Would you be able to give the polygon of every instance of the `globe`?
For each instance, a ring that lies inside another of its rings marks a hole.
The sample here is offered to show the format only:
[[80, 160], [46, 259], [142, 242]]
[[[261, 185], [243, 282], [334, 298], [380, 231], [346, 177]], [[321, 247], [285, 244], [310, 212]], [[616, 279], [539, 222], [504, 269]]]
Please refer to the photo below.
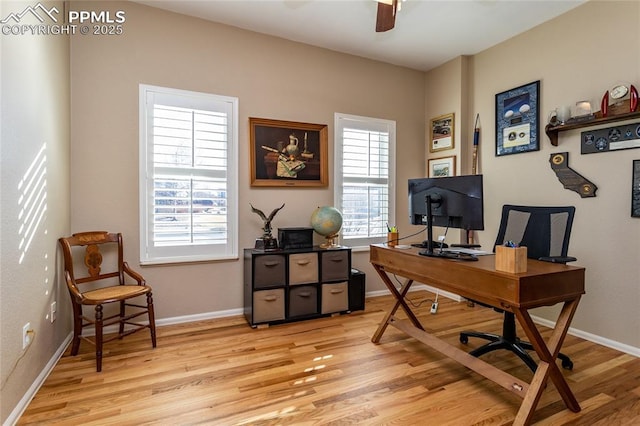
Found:
[[323, 248], [332, 248], [339, 247], [339, 245], [335, 243], [335, 239], [338, 235], [339, 230], [341, 229], [343, 220], [341, 212], [334, 207], [326, 206], [319, 207], [311, 214], [311, 224], [315, 232], [325, 237], [327, 241], [319, 246]]

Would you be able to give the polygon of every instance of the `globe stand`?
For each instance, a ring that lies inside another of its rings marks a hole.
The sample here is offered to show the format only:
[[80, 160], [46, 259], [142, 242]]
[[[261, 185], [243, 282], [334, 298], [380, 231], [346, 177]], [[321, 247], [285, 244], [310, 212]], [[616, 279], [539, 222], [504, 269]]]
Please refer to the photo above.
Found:
[[337, 232], [336, 234], [325, 236], [326, 240], [326, 242], [320, 244], [320, 247], [326, 249], [333, 249], [342, 247], [340, 245], [336, 243], [336, 240], [338, 236]]

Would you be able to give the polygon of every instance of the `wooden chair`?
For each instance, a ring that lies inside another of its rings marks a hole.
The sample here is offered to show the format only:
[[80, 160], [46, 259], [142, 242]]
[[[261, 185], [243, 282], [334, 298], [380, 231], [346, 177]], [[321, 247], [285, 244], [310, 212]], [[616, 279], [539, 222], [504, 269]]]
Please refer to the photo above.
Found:
[[[96, 346], [96, 364], [98, 373], [102, 368], [102, 359], [103, 343], [128, 335], [145, 328], [150, 328], [152, 346], [156, 348], [156, 337], [152, 290], [141, 275], [132, 270], [123, 259], [123, 243], [121, 234], [102, 231], [74, 233], [71, 237], [64, 237], [59, 239], [64, 255], [64, 275], [71, 298], [73, 310], [74, 328], [71, 356], [77, 355], [81, 338]], [[103, 318], [103, 305], [119, 302], [119, 312]], [[103, 339], [103, 328], [114, 324], [119, 324], [118, 334], [108, 339]], [[83, 327], [95, 326], [95, 338], [92, 340], [82, 336]], [[103, 255], [113, 260], [113, 268], [109, 272], [102, 271], [103, 263]], [[85, 316], [83, 310], [84, 305], [95, 306], [95, 319]], [[135, 317], [148, 314], [148, 324], [132, 321]], [[146, 304], [136, 304], [129, 300], [146, 295]], [[125, 325], [134, 326], [125, 331]], [[127, 284], [132, 278], [136, 283]]]

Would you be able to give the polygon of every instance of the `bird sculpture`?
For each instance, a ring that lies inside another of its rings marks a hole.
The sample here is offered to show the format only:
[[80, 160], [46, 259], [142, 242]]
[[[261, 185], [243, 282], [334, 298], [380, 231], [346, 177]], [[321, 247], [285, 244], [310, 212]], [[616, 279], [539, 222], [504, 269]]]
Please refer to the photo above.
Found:
[[279, 210], [280, 211], [285, 205], [285, 204], [275, 209], [270, 213], [268, 217], [264, 214], [261, 210], [257, 209], [250, 203], [253, 212], [259, 215], [263, 221], [263, 234], [262, 239], [267, 240], [274, 239], [270, 232], [272, 231], [271, 222]]

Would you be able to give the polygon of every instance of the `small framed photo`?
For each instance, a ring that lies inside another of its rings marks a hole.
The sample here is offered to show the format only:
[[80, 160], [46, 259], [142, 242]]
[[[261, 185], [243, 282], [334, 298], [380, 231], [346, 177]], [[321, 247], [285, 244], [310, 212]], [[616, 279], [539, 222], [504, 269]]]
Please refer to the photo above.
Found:
[[446, 157], [428, 160], [428, 177], [448, 177], [456, 175], [456, 156], [450, 156]]
[[540, 135], [539, 130], [539, 96], [540, 80], [497, 94], [495, 98], [496, 120], [496, 156], [521, 153], [539, 150]]
[[250, 129], [251, 177], [251, 187], [328, 187], [328, 132], [326, 124], [315, 124], [257, 118], [249, 118]]
[[633, 160], [632, 180], [631, 203], [631, 217], [640, 217], [640, 160]]
[[430, 124], [430, 131], [429, 152], [435, 152], [454, 148], [455, 141], [454, 134], [455, 120], [454, 113], [450, 113], [431, 119]]

